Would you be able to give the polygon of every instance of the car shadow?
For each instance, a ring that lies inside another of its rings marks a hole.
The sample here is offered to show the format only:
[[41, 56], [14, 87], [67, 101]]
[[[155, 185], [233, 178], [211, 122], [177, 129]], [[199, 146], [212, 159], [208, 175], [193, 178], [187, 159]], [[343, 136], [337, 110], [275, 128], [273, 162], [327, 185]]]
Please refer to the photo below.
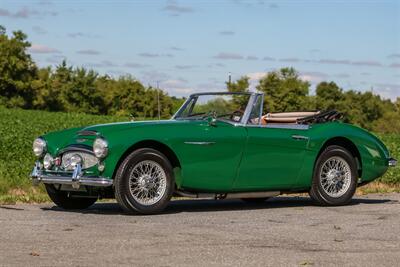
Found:
[[[258, 203], [250, 203], [235, 199], [229, 200], [191, 199], [180, 200], [180, 199], [171, 201], [167, 208], [162, 212], [156, 215], [170, 214], [186, 212], [212, 212], [227, 211], [250, 210], [266, 209], [285, 208], [303, 208], [315, 205], [309, 197], [296, 196], [290, 197], [283, 196], [281, 197], [276, 197], [264, 202]], [[128, 214], [123, 211], [117, 203], [113, 202], [99, 202], [86, 209], [80, 210], [65, 210], [56, 206], [50, 207], [43, 207], [42, 210], [49, 211], [55, 211], [70, 212], [86, 214], [113, 215], [124, 215], [145, 216], [138, 214]], [[397, 200], [385, 199], [354, 198], [349, 204], [349, 206], [363, 204], [377, 204], [398, 202]]]

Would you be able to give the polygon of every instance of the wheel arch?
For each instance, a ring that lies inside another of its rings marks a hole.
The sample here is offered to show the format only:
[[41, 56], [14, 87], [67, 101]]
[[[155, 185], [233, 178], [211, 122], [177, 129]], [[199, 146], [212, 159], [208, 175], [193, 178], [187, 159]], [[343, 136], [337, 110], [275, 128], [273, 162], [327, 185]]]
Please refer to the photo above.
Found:
[[361, 155], [356, 145], [349, 139], [345, 137], [341, 136], [336, 136], [338, 137], [333, 137], [325, 141], [318, 154], [315, 161], [316, 164], [316, 162], [324, 150], [329, 146], [333, 145], [340, 146], [348, 150], [356, 160], [357, 165], [358, 175], [360, 177], [362, 177], [362, 160]]
[[119, 159], [114, 169], [113, 177], [114, 177], [119, 167], [123, 161], [129, 154], [138, 149], [145, 148], [149, 148], [154, 149], [160, 152], [165, 155], [170, 162], [173, 168], [181, 168], [181, 166], [180, 162], [178, 158], [172, 149], [167, 145], [161, 142], [154, 140], [143, 140], [134, 144], [127, 149], [122, 155]]

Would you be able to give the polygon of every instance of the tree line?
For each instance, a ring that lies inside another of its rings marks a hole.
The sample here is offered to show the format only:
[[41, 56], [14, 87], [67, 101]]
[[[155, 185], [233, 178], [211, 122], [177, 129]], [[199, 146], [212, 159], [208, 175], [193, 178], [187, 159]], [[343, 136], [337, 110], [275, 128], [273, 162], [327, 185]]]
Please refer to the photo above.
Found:
[[[94, 71], [83, 68], [70, 66], [64, 61], [54, 68], [49, 67], [40, 68], [36, 65], [28, 51], [31, 44], [27, 41], [27, 35], [20, 31], [13, 32], [11, 36], [7, 35], [5, 28], [0, 25], [0, 105], [12, 108], [35, 109], [52, 111], [77, 112], [96, 114], [119, 115], [146, 118], [156, 118], [158, 114], [158, 96], [160, 101], [162, 119], [170, 117], [179, 107], [185, 99], [170, 96], [162, 90], [158, 90], [149, 86], [145, 86], [132, 76], [127, 75], [114, 78], [108, 75], [101, 75]], [[400, 97], [394, 102], [383, 99], [369, 91], [363, 92], [352, 90], [345, 91], [333, 82], [322, 82], [317, 85], [315, 94], [310, 93], [310, 83], [301, 79], [298, 72], [292, 68], [282, 68], [282, 69], [267, 73], [258, 83], [257, 90], [265, 93], [264, 110], [271, 112], [277, 112], [307, 110], [321, 110], [336, 109], [344, 114], [344, 121], [356, 124], [367, 129], [382, 132], [400, 133]], [[249, 77], [245, 76], [235, 81], [225, 85], [229, 91], [249, 91]]]
[[[293, 68], [282, 68], [282, 69], [270, 72], [260, 79], [259, 83], [256, 87], [257, 90], [265, 93], [264, 106], [264, 112], [271, 112], [309, 111], [322, 110], [336, 110], [342, 113], [344, 122], [356, 124], [366, 129], [384, 133], [396, 133], [400, 134], [400, 97], [394, 102], [387, 99], [383, 99], [378, 95], [374, 94], [370, 91], [363, 92], [352, 90], [345, 91], [332, 81], [328, 82], [324, 81], [317, 84], [315, 94], [310, 94], [310, 83], [301, 79], [299, 73]], [[228, 90], [234, 92], [249, 91], [249, 77], [244, 76], [233, 83], [227, 83]]]
[[31, 44], [27, 41], [27, 35], [20, 31], [14, 31], [12, 36], [8, 36], [4, 27], [0, 26], [0, 105], [12, 108], [34, 109], [69, 112], [80, 112], [94, 114], [121, 115], [125, 116], [130, 115], [143, 118], [154, 118], [158, 116], [158, 98], [161, 106], [160, 114], [162, 118], [168, 118], [182, 103], [184, 99], [169, 96], [164, 91], [148, 86], [147, 87], [130, 75], [114, 78], [107, 75], [100, 75], [93, 70], [88, 70], [82, 67], [75, 68], [68, 66], [65, 60], [53, 69], [50, 67], [40, 68], [36, 65], [28, 51]]

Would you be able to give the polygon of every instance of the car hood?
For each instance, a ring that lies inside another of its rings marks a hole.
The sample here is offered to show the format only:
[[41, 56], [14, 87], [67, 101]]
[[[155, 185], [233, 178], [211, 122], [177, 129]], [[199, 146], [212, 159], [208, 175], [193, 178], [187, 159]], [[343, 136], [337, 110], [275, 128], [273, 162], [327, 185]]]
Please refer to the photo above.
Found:
[[64, 148], [70, 145], [83, 145], [92, 146], [93, 142], [96, 137], [101, 136], [106, 137], [113, 133], [125, 131], [129, 130], [133, 130], [139, 127], [150, 127], [158, 125], [175, 124], [179, 124], [185, 122], [182, 120], [163, 120], [159, 121], [149, 121], [127, 122], [123, 122], [103, 124], [95, 125], [84, 127], [65, 129], [66, 130], [51, 132], [42, 136], [46, 140], [50, 154], [56, 155], [60, 149]]

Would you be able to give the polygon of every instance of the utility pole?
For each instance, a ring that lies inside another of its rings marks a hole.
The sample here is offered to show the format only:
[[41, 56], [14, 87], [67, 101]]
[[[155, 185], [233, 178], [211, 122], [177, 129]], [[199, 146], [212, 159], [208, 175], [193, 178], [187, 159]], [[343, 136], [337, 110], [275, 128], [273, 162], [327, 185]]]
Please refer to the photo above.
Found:
[[157, 81], [157, 98], [158, 114], [158, 120], [160, 120], [160, 101], [159, 92], [160, 94], [159, 89], [159, 81]]

